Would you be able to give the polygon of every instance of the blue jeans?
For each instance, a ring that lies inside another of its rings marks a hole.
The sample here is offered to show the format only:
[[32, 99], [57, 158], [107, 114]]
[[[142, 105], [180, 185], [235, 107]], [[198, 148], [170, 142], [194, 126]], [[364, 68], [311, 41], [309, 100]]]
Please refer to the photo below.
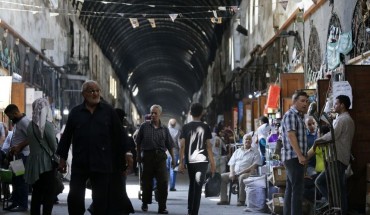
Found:
[[[173, 171], [175, 170], [171, 167], [171, 163], [172, 159], [171, 156], [168, 156], [167, 161], [167, 170], [169, 171], [170, 175], [170, 189], [174, 189], [175, 187], [176, 181], [177, 171]], [[177, 166], [179, 158], [179, 154], [174, 154], [175, 159], [175, 163]]]
[[[340, 188], [341, 200], [341, 208], [342, 214], [347, 214], [348, 204], [347, 199], [346, 180], [345, 171], [347, 167], [342, 163], [340, 161], [336, 161], [338, 170], [339, 184]], [[327, 199], [328, 199], [328, 191], [326, 177], [326, 171], [322, 171], [316, 179], [315, 182], [316, 187], [317, 187], [322, 195]]]
[[304, 165], [300, 165], [298, 158], [293, 158], [284, 162], [286, 170], [287, 177], [285, 194], [284, 198], [284, 202], [283, 215], [302, 215], [302, 207], [304, 187]]
[[[13, 199], [13, 203], [20, 206], [24, 208], [28, 208], [28, 197], [29, 187], [27, 183], [26, 183], [24, 179], [24, 175], [19, 175], [21, 176], [14, 176], [12, 180], [13, 191], [12, 194]], [[16, 156], [16, 159], [18, 159], [22, 158], [24, 164], [26, 167], [26, 164], [28, 156], [25, 156], [21, 153]]]

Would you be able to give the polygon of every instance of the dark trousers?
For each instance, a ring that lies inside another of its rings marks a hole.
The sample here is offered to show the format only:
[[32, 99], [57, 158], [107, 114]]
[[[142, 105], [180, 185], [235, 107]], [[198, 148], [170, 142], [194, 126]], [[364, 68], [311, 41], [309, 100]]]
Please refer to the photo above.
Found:
[[285, 194], [284, 198], [284, 202], [283, 215], [302, 215], [302, 207], [304, 187], [304, 165], [299, 164], [298, 158], [293, 158], [285, 161], [284, 163], [286, 170], [287, 178]]
[[160, 211], [166, 209], [166, 204], [168, 192], [167, 188], [168, 186], [168, 174], [166, 166], [166, 162], [167, 156], [165, 152], [158, 150], [154, 150], [152, 151], [144, 151], [142, 158], [143, 167], [142, 178], [142, 202], [148, 204], [152, 204], [152, 198], [153, 178], [155, 178], [157, 182], [157, 189], [158, 205]]
[[92, 198], [94, 205], [94, 215], [105, 215], [109, 208], [109, 197], [110, 179], [112, 174], [108, 173], [87, 172], [83, 171], [72, 171], [70, 183], [70, 189], [67, 200], [68, 204], [68, 209], [69, 215], [84, 215], [85, 211], [85, 198], [86, 182], [88, 178], [90, 178], [92, 190]]
[[[29, 185], [25, 182], [24, 177], [24, 175], [19, 175], [21, 176], [14, 176], [12, 180], [13, 191], [12, 193], [13, 203], [24, 208], [28, 208], [28, 199]], [[22, 155], [24, 154], [20, 154], [15, 157], [18, 159], [22, 158], [24, 164], [26, 167], [27, 156]]]
[[[47, 215], [51, 215], [56, 194], [55, 191], [56, 182], [55, 178], [56, 170], [52, 170], [52, 171], [45, 172], [40, 175], [38, 180], [32, 185], [33, 190], [32, 193], [31, 205], [31, 209], [30, 211], [31, 215], [41, 215], [39, 214]], [[41, 212], [41, 204], [43, 207], [42, 214]]]
[[198, 215], [200, 204], [202, 189], [202, 187], [205, 181], [207, 168], [208, 168], [208, 163], [196, 163], [188, 164], [189, 183], [188, 200], [188, 213], [192, 215]]

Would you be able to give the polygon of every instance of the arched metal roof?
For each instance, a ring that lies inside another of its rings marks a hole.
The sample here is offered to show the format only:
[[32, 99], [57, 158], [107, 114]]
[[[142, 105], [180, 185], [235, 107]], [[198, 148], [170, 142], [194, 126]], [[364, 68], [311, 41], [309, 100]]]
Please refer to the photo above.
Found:
[[[138, 94], [132, 97], [142, 115], [147, 112], [152, 104], [160, 104], [163, 108], [166, 115], [180, 116], [183, 112], [187, 113], [193, 94], [199, 90], [207, 73], [208, 65], [213, 61], [216, 50], [221, 41], [222, 35], [241, 0], [160, 0], [156, 1], [150, 0], [133, 0], [129, 1], [115, 0], [70, 0], [73, 6], [78, 12], [80, 20], [96, 41], [112, 64], [124, 86], [131, 90], [138, 88]], [[222, 24], [216, 24], [210, 21], [214, 14], [213, 10], [217, 12], [217, 17], [222, 18]], [[129, 18], [138, 18], [139, 27], [133, 28]], [[156, 26], [154, 29], [148, 21], [149, 17], [154, 19]], [[179, 14], [173, 22], [169, 14]]]

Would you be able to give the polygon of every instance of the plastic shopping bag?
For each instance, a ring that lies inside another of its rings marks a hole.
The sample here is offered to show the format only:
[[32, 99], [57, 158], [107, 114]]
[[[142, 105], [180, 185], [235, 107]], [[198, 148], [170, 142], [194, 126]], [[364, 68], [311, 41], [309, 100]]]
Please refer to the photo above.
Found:
[[25, 172], [25, 167], [22, 159], [15, 159], [15, 156], [13, 161], [10, 161], [10, 168], [15, 175], [15, 176], [19, 176], [24, 174]]

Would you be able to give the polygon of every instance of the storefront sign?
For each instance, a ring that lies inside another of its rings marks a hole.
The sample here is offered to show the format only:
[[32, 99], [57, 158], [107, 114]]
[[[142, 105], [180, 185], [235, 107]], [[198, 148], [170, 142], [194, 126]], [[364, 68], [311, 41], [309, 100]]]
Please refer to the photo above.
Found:
[[351, 85], [350, 85], [348, 81], [336, 81], [338, 82], [333, 82], [333, 91], [332, 89], [333, 95], [333, 105], [335, 102], [336, 97], [340, 95], [344, 95], [348, 96], [351, 101], [351, 104], [350, 109], [352, 109], [353, 100], [352, 91]]
[[12, 77], [10, 76], [0, 76], [0, 110], [4, 110], [11, 102], [11, 95]]

